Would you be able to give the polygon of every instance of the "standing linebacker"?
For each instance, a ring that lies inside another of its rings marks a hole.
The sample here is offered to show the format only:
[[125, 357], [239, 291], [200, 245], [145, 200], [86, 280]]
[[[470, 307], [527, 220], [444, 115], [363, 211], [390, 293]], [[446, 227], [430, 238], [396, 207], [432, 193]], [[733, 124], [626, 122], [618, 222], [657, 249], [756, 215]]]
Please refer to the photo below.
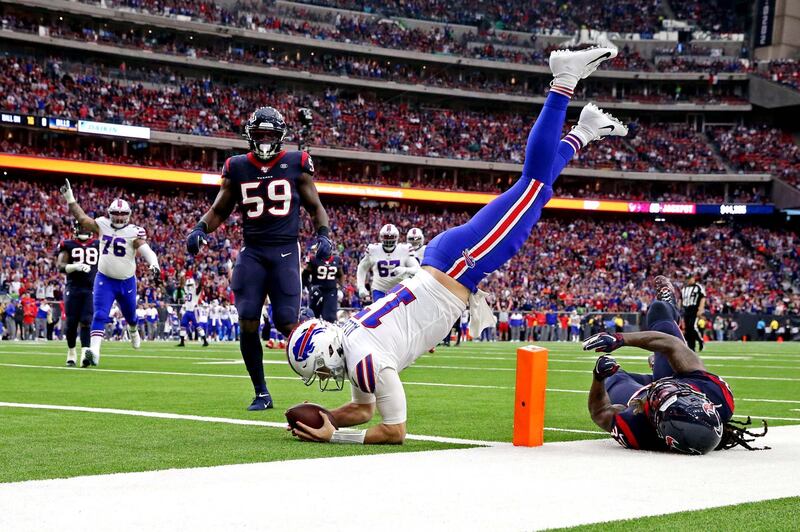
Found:
[[265, 381], [263, 362], [263, 350], [259, 338], [259, 327], [262, 308], [268, 295], [272, 304], [273, 320], [278, 331], [287, 337], [298, 322], [301, 296], [300, 252], [299, 237], [301, 203], [312, 217], [316, 230], [315, 252], [318, 259], [323, 260], [331, 256], [332, 248], [328, 216], [320, 201], [313, 179], [314, 167], [311, 157], [304, 151], [287, 151], [282, 149], [287, 127], [282, 115], [271, 106], [256, 109], [247, 122], [244, 135], [250, 146], [250, 152], [227, 159], [224, 164], [220, 190], [213, 204], [187, 237], [187, 249], [194, 256], [207, 241], [207, 235], [221, 226], [238, 204], [243, 221], [244, 244], [234, 267], [231, 282], [240, 323], [240, 349], [256, 394], [248, 410], [265, 410], [273, 407], [273, 402]]

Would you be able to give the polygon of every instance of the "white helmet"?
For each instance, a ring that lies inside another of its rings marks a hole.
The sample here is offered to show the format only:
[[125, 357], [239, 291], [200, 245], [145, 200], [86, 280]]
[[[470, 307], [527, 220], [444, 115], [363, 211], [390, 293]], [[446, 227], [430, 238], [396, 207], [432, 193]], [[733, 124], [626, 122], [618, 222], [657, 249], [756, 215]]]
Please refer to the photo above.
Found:
[[330, 389], [338, 391], [343, 388], [345, 377], [345, 363], [342, 344], [343, 333], [341, 328], [336, 325], [317, 319], [311, 319], [300, 324], [291, 334], [287, 343], [286, 351], [288, 361], [293, 370], [299, 375], [307, 386], [312, 384], [318, 376], [320, 391], [326, 391], [332, 379], [335, 387]]
[[114, 200], [108, 209], [109, 217], [110, 218], [112, 227], [117, 228], [125, 227], [129, 222], [131, 214], [131, 209], [129, 203], [126, 201], [118, 198]]
[[411, 246], [412, 250], [416, 250], [420, 248], [424, 243], [424, 235], [421, 229], [414, 227], [409, 230], [407, 234], [407, 243]]
[[397, 244], [400, 235], [398, 230], [394, 224], [385, 224], [380, 230], [379, 235], [383, 248], [386, 252], [390, 252], [394, 250]]

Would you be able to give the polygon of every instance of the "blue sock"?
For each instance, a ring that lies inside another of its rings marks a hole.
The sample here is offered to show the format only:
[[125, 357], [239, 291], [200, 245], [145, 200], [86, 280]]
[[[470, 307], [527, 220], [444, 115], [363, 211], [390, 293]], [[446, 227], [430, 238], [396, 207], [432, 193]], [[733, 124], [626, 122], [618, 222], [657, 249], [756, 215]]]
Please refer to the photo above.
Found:
[[250, 376], [256, 395], [268, 393], [265, 379], [263, 363], [263, 349], [257, 332], [242, 332], [240, 335], [240, 350], [248, 372]]

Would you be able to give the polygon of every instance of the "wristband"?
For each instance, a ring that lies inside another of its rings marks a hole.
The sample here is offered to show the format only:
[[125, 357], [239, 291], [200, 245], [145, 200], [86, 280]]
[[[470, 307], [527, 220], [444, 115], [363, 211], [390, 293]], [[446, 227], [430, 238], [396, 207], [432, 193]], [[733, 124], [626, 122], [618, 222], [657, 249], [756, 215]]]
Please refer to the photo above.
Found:
[[330, 231], [329, 227], [325, 226], [320, 226], [317, 230], [316, 235], [321, 236], [329, 237], [330, 233]]
[[195, 230], [201, 230], [202, 232], [207, 234], [209, 232], [208, 229], [208, 225], [204, 220], [200, 220], [197, 224], [194, 229]]
[[357, 431], [335, 430], [331, 438], [330, 442], [333, 443], [360, 444], [364, 444], [366, 434], [366, 430]]

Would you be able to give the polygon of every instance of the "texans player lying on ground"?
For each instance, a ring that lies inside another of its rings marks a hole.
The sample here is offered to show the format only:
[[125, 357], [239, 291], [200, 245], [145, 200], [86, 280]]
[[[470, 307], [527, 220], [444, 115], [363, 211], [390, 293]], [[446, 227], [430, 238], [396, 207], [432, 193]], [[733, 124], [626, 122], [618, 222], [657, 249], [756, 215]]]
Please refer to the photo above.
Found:
[[663, 276], [657, 276], [654, 281], [657, 297], [648, 310], [646, 320], [648, 331], [635, 333], [598, 334], [584, 341], [583, 349], [609, 353], [625, 345], [652, 351], [651, 361], [652, 375], [630, 373], [622, 370], [613, 358], [605, 355], [598, 358], [593, 373], [594, 377], [589, 396], [589, 410], [593, 421], [626, 448], [659, 451], [670, 451], [691, 454], [705, 454], [716, 449], [727, 449], [740, 445], [754, 451], [746, 436], [759, 437], [766, 434], [766, 421], [764, 434], [754, 434], [743, 428], [750, 424], [750, 418], [744, 423], [733, 422], [734, 398], [729, 386], [719, 377], [706, 371], [703, 362], [686, 344], [678, 326], [680, 315], [677, 306], [677, 293], [670, 281]]
[[366, 430], [350, 431], [337, 430], [326, 416], [322, 416], [324, 424], [318, 430], [301, 424], [292, 434], [306, 441], [368, 443], [403, 443], [406, 432], [406, 399], [399, 373], [442, 339], [469, 304], [473, 336], [494, 320], [485, 300], [486, 294], [476, 288], [481, 280], [511, 259], [523, 245], [552, 194], [552, 184], [576, 151], [589, 142], [610, 135], [625, 135], [628, 128], [590, 103], [583, 110], [578, 124], [564, 139], [560, 138], [570, 97], [578, 81], [590, 75], [602, 61], [616, 56], [614, 48], [595, 48], [577, 52], [564, 50], [551, 53], [550, 66], [554, 78], [544, 106], [529, 135], [522, 175], [512, 187], [483, 208], [467, 223], [439, 234], [427, 247], [420, 271], [350, 319], [343, 328], [315, 319], [303, 323], [291, 334], [287, 347], [288, 362], [308, 386], [317, 378], [321, 388], [342, 389], [346, 377], [352, 382], [352, 401], [332, 412], [338, 427], [348, 427], [368, 422], [373, 417], [376, 405], [383, 422]]

